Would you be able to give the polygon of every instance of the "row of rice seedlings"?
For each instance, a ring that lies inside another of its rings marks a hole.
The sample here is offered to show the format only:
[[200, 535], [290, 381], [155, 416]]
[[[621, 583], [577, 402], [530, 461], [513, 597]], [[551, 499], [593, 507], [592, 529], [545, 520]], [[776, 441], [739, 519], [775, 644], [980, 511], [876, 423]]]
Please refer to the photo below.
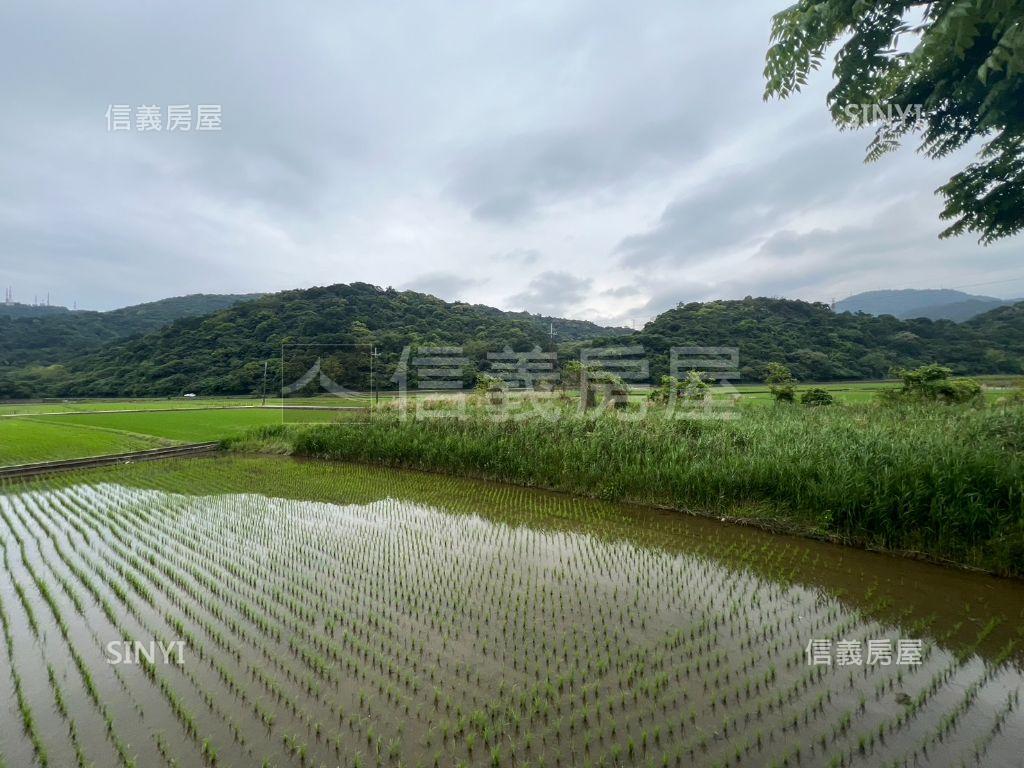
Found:
[[[1009, 717], [1019, 705], [1020, 699], [1020, 689], [1013, 689], [1006, 694], [1006, 702], [995, 715], [990, 725], [974, 743], [970, 756], [976, 764], [981, 764], [995, 738], [1002, 732]], [[962, 761], [961, 766], [967, 766], [966, 761]]]
[[[18, 505], [0, 505], [0, 515], [17, 543], [21, 556], [22, 564], [48, 608], [69, 653], [78, 669], [83, 685], [101, 714], [106, 726], [106, 733], [118, 756], [119, 761], [124, 768], [134, 768], [137, 758], [128, 752], [129, 747], [122, 739], [115, 728], [113, 718], [107, 706], [101, 701], [85, 663], [75, 650], [68, 634], [68, 626], [62, 614], [60, 606], [46, 583], [35, 570], [30, 561], [25, 548], [25, 542], [9, 513], [19, 514]], [[26, 522], [18, 515], [19, 522]], [[35, 535], [27, 527], [30, 536]]]
[[[0, 624], [3, 632], [7, 658], [12, 677], [22, 728], [32, 745], [35, 758], [43, 768], [49, 764], [48, 754], [36, 727], [33, 713], [24, 695], [22, 680], [17, 668], [13, 654], [13, 639], [11, 635], [10, 623], [1, 595], [0, 598]], [[5, 570], [13, 582], [13, 577], [8, 566], [6, 544], [1, 538], [0, 542], [4, 547], [4, 560]]]
[[[237, 649], [237, 645], [229, 648], [225, 639], [212, 627], [195, 614], [191, 614], [190, 619], [199, 622], [212, 633], [211, 635], [217, 643], [222, 646], [224, 650], [230, 650], [231, 655], [241, 659], [241, 654]], [[239, 693], [238, 684], [229, 679], [229, 675], [222, 666], [217, 665], [214, 659], [210, 658], [210, 654], [203, 652], [209, 662], [214, 665], [229, 688]], [[152, 551], [145, 557], [156, 566], [160, 566], [160, 570], [167, 574], [166, 564], [157, 559], [156, 554]], [[240, 625], [236, 621], [226, 618], [220, 610], [214, 610], [223, 618], [227, 620], [227, 624], [233, 632], [239, 629]], [[140, 532], [133, 537], [136, 549], [147, 540], [145, 534]], [[278, 687], [273, 689], [278, 695], [278, 702], [285, 695]], [[206, 576], [200, 573], [191, 574], [202, 579]], [[216, 588], [220, 590], [223, 588], [223, 582], [219, 582]], [[162, 546], [163, 554], [167, 555], [167, 546]], [[179, 599], [176, 599], [171, 596], [173, 601], [177, 604], [181, 604]], [[238, 634], [238, 639], [247, 639], [251, 641], [251, 637], [245, 638]], [[238, 605], [238, 603], [228, 598], [227, 602]], [[260, 678], [269, 683], [269, 678], [264, 677]], [[157, 587], [162, 586], [157, 580]], [[253, 672], [259, 672], [254, 669]], [[269, 657], [272, 659], [277, 657]]]
[[[360, 751], [376, 762], [449, 754], [453, 760], [515, 762], [530, 759], [556, 764], [595, 764], [624, 756], [645, 763], [678, 760], [683, 739], [696, 743], [704, 762], [726, 764], [770, 752], [763, 760], [796, 761], [817, 747], [776, 749], [792, 723], [782, 708], [803, 707], [800, 730], [811, 728], [822, 707], [796, 703], [818, 685], [797, 662], [809, 628], [856, 628], [862, 619], [827, 602], [819, 612], [770, 579], [746, 580], [708, 560], [668, 557], [577, 537], [505, 528], [389, 503], [361, 509], [235, 497], [194, 504], [179, 534], [158, 525], [160, 506], [177, 503], [130, 493], [107, 509], [107, 525], [130, 519], [136, 529], [103, 536], [108, 566], [121, 576], [133, 572], [159, 606], [169, 597], [153, 579], [160, 571], [159, 548], [174, 535], [176, 553], [191, 552], [198, 571], [221, 588], [209, 600], [233, 610], [214, 609], [229, 633], [264, 648], [282, 647], [297, 670], [284, 680], [306, 699], [342, 701], [355, 695], [355, 679], [372, 685], [341, 713], [363, 733]], [[786, 685], [776, 692], [758, 686], [770, 658], [786, 675]], [[832, 738], [850, 739], [863, 705], [852, 707]], [[449, 662], [451, 651], [470, 642], [477, 667]], [[674, 711], [687, 700], [697, 704], [686, 737]], [[763, 725], [758, 739], [739, 735], [748, 718]], [[412, 741], [386, 736], [395, 723], [416, 733]], [[679, 619], [692, 623], [693, 638], [678, 637]], [[718, 738], [699, 726], [712, 722], [718, 707]], [[289, 749], [301, 750], [307, 743], [287, 732]], [[313, 760], [320, 751], [312, 743], [298, 760]], [[735, 559], [751, 561], [753, 550], [735, 548]], [[689, 681], [713, 680], [713, 694]], [[332, 727], [310, 722], [315, 738]], [[595, 660], [591, 649], [603, 647], [604, 658]], [[798, 609], [810, 623], [795, 625]], [[428, 738], [441, 749], [421, 749]], [[590, 756], [604, 733], [605, 746]]]
[[[100, 695], [84, 660], [68, 639], [68, 649], [82, 678], [86, 690], [90, 698], [99, 710], [106, 724], [106, 731], [123, 765], [133, 765], [136, 759], [128, 753], [128, 748], [118, 735], [114, 725], [113, 715]], [[107, 619], [118, 632], [120, 637], [128, 638], [133, 637], [123, 625], [117, 613], [102, 594], [93, 579], [65, 553], [56, 537], [50, 537], [55, 552], [61, 561], [86, 589], [96, 602], [103, 605], [103, 611]], [[166, 683], [155, 674], [155, 670], [146, 659], [142, 659], [142, 667], [148, 677], [161, 688], [168, 698], [175, 715], [187, 722], [191, 721], [191, 716], [182, 710]], [[34, 519], [42, 530], [52, 533], [39, 516], [41, 510], [37, 507]], [[27, 500], [31, 506], [32, 499]], [[131, 606], [127, 606], [131, 614]]]
[[90, 764], [82, 750], [75, 721], [70, 716], [55, 672], [51, 664], [47, 664], [48, 677], [53, 694], [56, 707], [58, 712], [68, 725], [69, 736], [75, 753], [77, 768], [86, 768]]
[[[201, 752], [208, 763], [216, 764], [218, 752], [208, 740], [204, 740], [200, 735], [196, 717], [191, 713], [166, 677], [158, 673], [154, 664], [143, 657], [139, 662], [145, 674], [159, 690], [189, 737]], [[114, 592], [119, 601], [145, 630], [147, 625], [141, 609], [133, 602], [124, 588], [120, 587], [118, 580], [96, 560], [80, 552], [79, 554], [94, 572], [99, 575], [101, 583]], [[202, 701], [209, 707], [213, 716], [233, 730], [239, 743], [244, 747], [244, 738], [228, 713], [217, 707], [201, 681], [187, 668], [185, 673], [195, 687]], [[100, 558], [117, 574], [124, 576], [126, 570], [114, 558], [109, 549], [99, 549]], [[134, 592], [142, 591], [152, 599], [151, 592], [138, 576], [134, 575], [133, 579], [127, 581]], [[86, 520], [84, 524], [96, 526], [93, 532], [110, 546], [113, 542], [104, 538], [99, 524], [94, 520]], [[148, 629], [144, 634], [165, 643], [169, 641], [167, 637]], [[133, 637], [119, 622], [115, 621], [122, 637]]]
[[[137, 537], [136, 540], [137, 542]], [[152, 555], [151, 556], [152, 558]]]

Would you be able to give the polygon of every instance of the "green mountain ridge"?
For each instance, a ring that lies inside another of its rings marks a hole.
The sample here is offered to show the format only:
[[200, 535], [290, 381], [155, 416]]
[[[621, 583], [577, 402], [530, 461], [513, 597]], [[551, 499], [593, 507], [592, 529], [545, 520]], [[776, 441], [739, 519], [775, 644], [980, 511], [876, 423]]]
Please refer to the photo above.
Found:
[[70, 310], [65, 307], [10, 304], [0, 306], [0, 368], [30, 365], [48, 365], [62, 362], [71, 357], [118, 340], [149, 333], [180, 318], [206, 315], [255, 298], [261, 294], [192, 294], [102, 312], [87, 310]]
[[69, 313], [75, 311], [60, 305], [38, 304], [27, 304], [14, 302], [0, 304], [0, 318], [19, 318], [40, 317], [57, 314]]
[[463, 374], [471, 382], [477, 368], [486, 366], [487, 352], [552, 347], [551, 324], [555, 325], [555, 339], [577, 340], [631, 333], [626, 329], [605, 328], [592, 323], [521, 313], [509, 313], [487, 306], [447, 302], [425, 294], [357, 283], [283, 292], [262, 297], [201, 317], [180, 319], [144, 336], [115, 342], [63, 361], [57, 365], [0, 369], [0, 396], [17, 397], [100, 395], [175, 395], [189, 390], [209, 394], [254, 392], [262, 386], [264, 361], [269, 361], [271, 381], [280, 381], [282, 346], [293, 356], [285, 361], [285, 378], [289, 381], [299, 378], [319, 356], [324, 357], [323, 370], [342, 385], [365, 390], [369, 383], [369, 347], [378, 346], [377, 370], [394, 369], [406, 344], [461, 345], [472, 364]]
[[[653, 381], [668, 372], [670, 348], [678, 346], [738, 347], [742, 381], [760, 381], [768, 361], [786, 362], [799, 379], [819, 381], [883, 377], [894, 367], [908, 367], [934, 362], [951, 365], [958, 374], [1024, 373], [1024, 304], [996, 309], [963, 323], [832, 312], [826, 304], [762, 298], [683, 304], [660, 315], [639, 332], [605, 328], [583, 321], [568, 321], [445, 300], [420, 293], [355, 283], [284, 292], [260, 297], [204, 316], [179, 319], [144, 336], [118, 340], [70, 358], [59, 365], [0, 368], [0, 397], [72, 396], [171, 396], [193, 391], [202, 395], [259, 393], [266, 363], [271, 389], [300, 379], [319, 361], [319, 372], [341, 386], [365, 391], [370, 383], [371, 349], [378, 349], [373, 362], [378, 387], [387, 387], [407, 345], [459, 346], [465, 360], [452, 375], [468, 384], [491, 364], [487, 354], [506, 349], [559, 349], [562, 362], [571, 358], [584, 346], [621, 346], [627, 333], [629, 344], [646, 348]], [[315, 373], [308, 391], [319, 391]]]

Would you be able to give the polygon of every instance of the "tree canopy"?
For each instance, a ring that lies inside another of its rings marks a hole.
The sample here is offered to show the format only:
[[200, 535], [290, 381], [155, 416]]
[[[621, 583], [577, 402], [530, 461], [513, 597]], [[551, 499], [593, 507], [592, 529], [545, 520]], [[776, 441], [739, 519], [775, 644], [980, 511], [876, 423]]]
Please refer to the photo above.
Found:
[[842, 129], [876, 124], [876, 133], [868, 149], [868, 160], [876, 159], [898, 147], [906, 135], [921, 133], [921, 152], [932, 158], [944, 157], [978, 139], [985, 140], [976, 159], [937, 190], [946, 198], [942, 218], [951, 222], [940, 236], [949, 237], [972, 231], [986, 244], [1024, 230], [1024, 0], [876, 0], [800, 0], [773, 18], [772, 44], [767, 53], [765, 98], [786, 98], [806, 85], [811, 72], [821, 67], [830, 46], [839, 43], [832, 70], [836, 83], [827, 96], [833, 119]]
[[[115, 395], [245, 394], [261, 392], [265, 360], [273, 389], [280, 382], [298, 382], [315, 369], [310, 382], [322, 375], [343, 388], [365, 390], [371, 382], [371, 348], [378, 350], [373, 365], [375, 387], [390, 388], [406, 347], [461, 346], [465, 364], [460, 376], [470, 388], [480, 373], [492, 372], [488, 353], [510, 350], [552, 349], [549, 320], [479, 305], [450, 303], [423, 294], [356, 283], [280, 293], [245, 302], [200, 318], [185, 318], [143, 336], [115, 341], [53, 365], [0, 366], [0, 397]], [[884, 377], [894, 368], [914, 368], [931, 363], [948, 364], [956, 374], [1024, 373], [1024, 304], [996, 309], [963, 323], [832, 312], [827, 305], [781, 299], [749, 298], [742, 300], [683, 304], [666, 312], [627, 339], [630, 346], [643, 346], [653, 383], [669, 374], [672, 347], [738, 347], [742, 380], [764, 381], [769, 362], [782, 363], [801, 381], [817, 381]], [[576, 387], [582, 374], [580, 347], [622, 347], [618, 329], [606, 329], [604, 338], [570, 341], [558, 345], [562, 384]], [[409, 386], [418, 384], [414, 365]], [[282, 369], [282, 348], [289, 350]], [[587, 370], [592, 379], [600, 370]]]

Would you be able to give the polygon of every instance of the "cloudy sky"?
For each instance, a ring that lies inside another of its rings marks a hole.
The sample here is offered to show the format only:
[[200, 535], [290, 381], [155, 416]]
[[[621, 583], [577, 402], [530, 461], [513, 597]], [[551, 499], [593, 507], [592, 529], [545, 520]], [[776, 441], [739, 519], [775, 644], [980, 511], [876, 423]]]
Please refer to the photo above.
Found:
[[[762, 71], [772, 15], [790, 0], [646, 0], [639, 4], [596, 0], [483, 3], [331, 2], [61, 2], [10, 0], [0, 7], [0, 67], [0, 282], [22, 302], [49, 293], [54, 303], [101, 309], [194, 292], [249, 292], [363, 281], [515, 309], [638, 324], [680, 301], [771, 295], [827, 300], [870, 288], [976, 286], [969, 291], [1001, 296], [1024, 295], [1021, 277], [1021, 239], [983, 248], [971, 238], [939, 242], [941, 200], [932, 193], [966, 158], [930, 161], [907, 149], [870, 166], [862, 164], [868, 133], [838, 133], [823, 104], [830, 74], [823, 72], [806, 92], [785, 103], [762, 102]], [[221, 131], [136, 131], [109, 131], [108, 106], [170, 106], [209, 104], [222, 106]]]

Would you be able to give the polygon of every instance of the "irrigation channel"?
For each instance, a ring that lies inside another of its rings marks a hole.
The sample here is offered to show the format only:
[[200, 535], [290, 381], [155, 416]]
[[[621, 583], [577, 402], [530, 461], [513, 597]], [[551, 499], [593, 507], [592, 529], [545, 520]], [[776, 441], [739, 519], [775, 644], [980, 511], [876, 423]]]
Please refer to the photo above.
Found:
[[269, 458], [216, 456], [95, 469], [0, 487], [2, 666], [0, 673], [0, 761], [5, 766], [511, 766], [759, 766], [1021, 766], [1024, 719], [1020, 705], [1024, 584], [676, 514], [483, 483], [376, 468]]

